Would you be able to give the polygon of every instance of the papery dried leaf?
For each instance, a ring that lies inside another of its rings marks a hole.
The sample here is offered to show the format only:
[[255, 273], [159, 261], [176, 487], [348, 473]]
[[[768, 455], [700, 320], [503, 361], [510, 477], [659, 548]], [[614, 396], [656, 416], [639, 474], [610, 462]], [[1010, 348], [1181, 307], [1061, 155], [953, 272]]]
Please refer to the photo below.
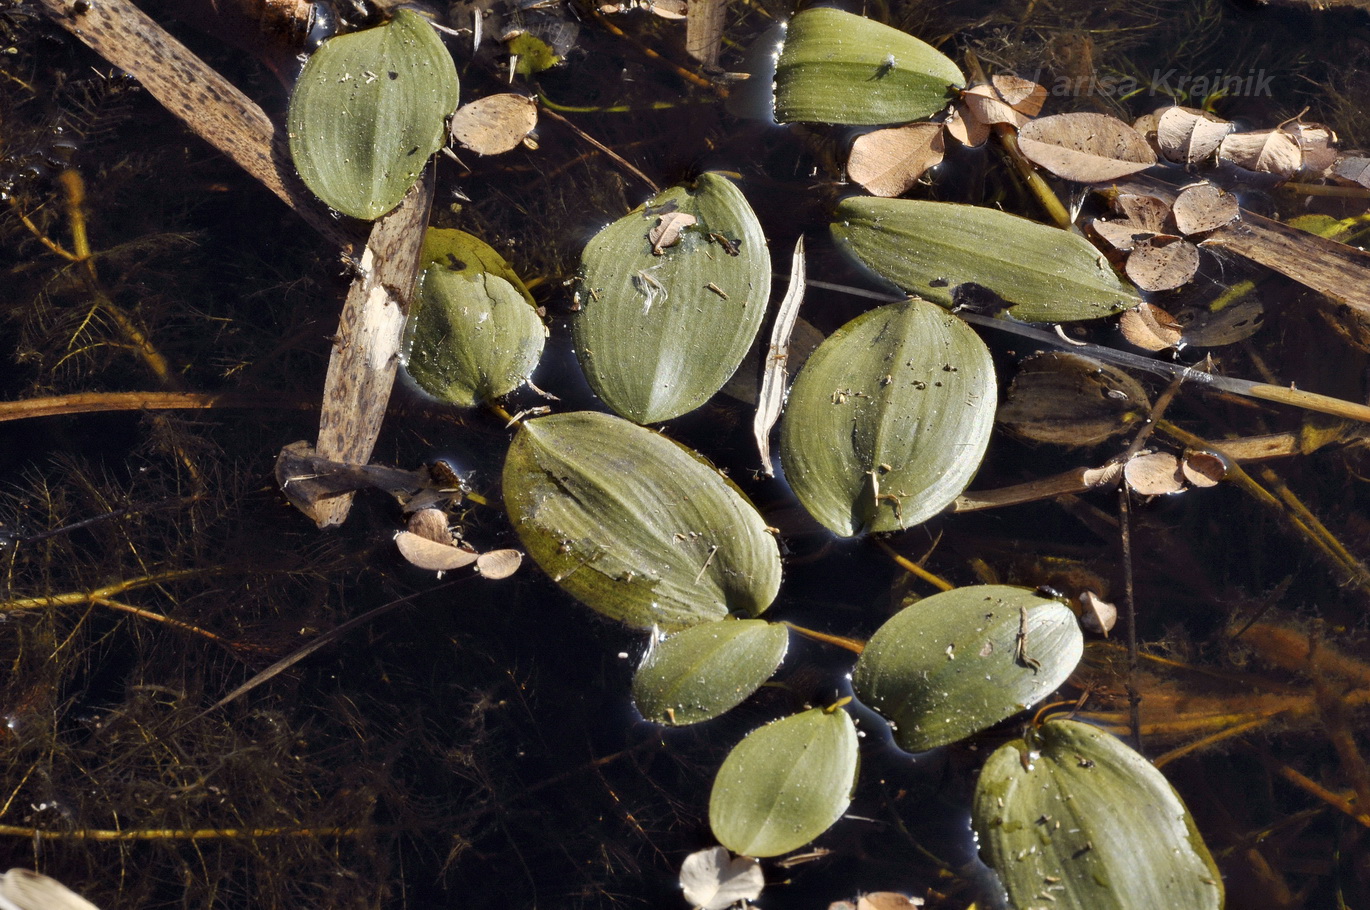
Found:
[[1198, 270], [1199, 262], [1198, 248], [1188, 241], [1174, 236], [1158, 235], [1138, 243], [1131, 252], [1125, 265], [1125, 272], [1136, 285], [1146, 291], [1161, 291], [1174, 289], [1188, 282]]
[[1154, 196], [1129, 193], [1124, 193], [1117, 196], [1113, 203], [1114, 207], [1128, 219], [1142, 229], [1154, 233], [1163, 233], [1165, 223], [1170, 211], [1170, 204], [1165, 200]]
[[409, 532], [425, 539], [449, 546], [452, 544], [452, 535], [450, 531], [446, 513], [440, 509], [434, 508], [425, 508], [412, 513], [406, 526]]
[[1103, 635], [1105, 638], [1115, 625], [1117, 618], [1117, 607], [1091, 591], [1083, 591], [1077, 599], [1082, 609], [1079, 619], [1081, 627], [1087, 631]]
[[502, 93], [481, 98], [464, 105], [453, 114], [448, 126], [453, 138], [463, 146], [480, 155], [492, 155], [507, 152], [517, 147], [537, 124], [536, 103], [528, 97], [514, 93]]
[[1245, 169], [1287, 178], [1297, 174], [1302, 164], [1302, 154], [1298, 144], [1290, 134], [1281, 129], [1229, 134], [1220, 144], [1219, 155], [1222, 159]]
[[501, 549], [480, 554], [476, 560], [476, 571], [485, 578], [495, 580], [506, 578], [515, 573], [521, 565], [523, 554], [517, 549]]
[[1225, 478], [1229, 467], [1227, 461], [1221, 456], [1210, 452], [1200, 451], [1192, 451], [1185, 454], [1181, 467], [1183, 477], [1194, 487], [1203, 488], [1215, 486]]
[[1179, 461], [1174, 455], [1164, 452], [1152, 452], [1138, 455], [1129, 460], [1124, 467], [1124, 478], [1129, 488], [1141, 495], [1151, 496], [1178, 493], [1184, 489], [1184, 481], [1180, 471]]
[[1217, 186], [1208, 182], [1184, 188], [1177, 197], [1171, 211], [1181, 234], [1190, 235], [1211, 231], [1230, 223], [1240, 217], [1240, 206], [1236, 197]]
[[450, 571], [470, 565], [477, 560], [477, 554], [473, 551], [460, 548], [450, 543], [441, 543], [408, 531], [401, 531], [396, 534], [395, 539], [402, 556], [409, 562], [419, 568], [439, 572]]
[[968, 118], [985, 124], [1007, 123], [1017, 127], [1023, 127], [1031, 118], [1014, 109], [1009, 103], [1002, 99], [993, 86], [986, 84], [980, 84], [968, 88], [961, 96], [961, 103], [969, 114]]
[[945, 148], [942, 125], [934, 123], [914, 123], [903, 126], [879, 130], [858, 137], [852, 147], [847, 166], [849, 178], [877, 196], [888, 197], [899, 196], [914, 186], [923, 174], [943, 160]]
[[1223, 139], [1234, 129], [1234, 125], [1207, 112], [1190, 108], [1176, 106], [1157, 111], [1156, 124], [1156, 142], [1161, 153], [1167, 160], [1191, 166], [1202, 163], [1217, 151]]
[[757, 860], [749, 857], [733, 857], [725, 847], [719, 846], [691, 853], [682, 864], [679, 879], [685, 899], [698, 910], [722, 910], [739, 902], [753, 901], [760, 896], [764, 886], [764, 876]]
[[1087, 183], [1104, 182], [1139, 172], [1155, 164], [1156, 156], [1144, 137], [1122, 121], [1106, 115], [1087, 112], [1075, 112], [1032, 120], [1019, 131], [1018, 142], [1025, 156], [1050, 172], [1065, 179]]
[[1329, 128], [1319, 123], [1305, 123], [1297, 122], [1286, 124], [1282, 128], [1293, 136], [1300, 149], [1302, 156], [1301, 172], [1305, 177], [1314, 179], [1324, 177], [1339, 159], [1339, 153], [1336, 147], [1337, 135]]
[[652, 246], [652, 254], [661, 255], [665, 249], [679, 242], [681, 231], [690, 226], [696, 224], [698, 219], [693, 215], [688, 213], [673, 211], [660, 215], [656, 224], [648, 233], [648, 239]]
[[1159, 351], [1174, 347], [1182, 341], [1182, 327], [1167, 311], [1148, 303], [1144, 303], [1119, 315], [1119, 329], [1129, 343], [1149, 351]]
[[857, 910], [907, 910], [925, 905], [924, 901], [898, 892], [872, 892], [860, 896], [856, 906]]
[[1048, 96], [1046, 88], [1032, 81], [1009, 75], [995, 75], [990, 80], [1001, 99], [1019, 113], [1031, 117], [1038, 116]]
[[1342, 180], [1370, 188], [1370, 158], [1362, 157], [1343, 157], [1336, 162], [1331, 171], [1333, 177]]
[[971, 148], [978, 148], [986, 142], [990, 133], [989, 125], [973, 117], [959, 101], [951, 107], [951, 113], [945, 125], [947, 132], [964, 145]]

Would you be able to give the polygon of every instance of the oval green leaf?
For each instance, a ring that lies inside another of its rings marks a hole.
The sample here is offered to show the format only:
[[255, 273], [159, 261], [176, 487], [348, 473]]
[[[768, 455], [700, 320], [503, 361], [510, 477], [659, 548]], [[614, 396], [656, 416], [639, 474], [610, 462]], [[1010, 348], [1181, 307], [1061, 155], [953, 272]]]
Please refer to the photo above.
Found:
[[891, 722], [897, 743], [907, 751], [918, 752], [961, 740], [1031, 706], [1059, 687], [1076, 667], [1083, 653], [1083, 637], [1073, 613], [1064, 605], [1022, 588], [992, 585], [959, 588], [926, 598], [897, 613], [872, 636], [856, 665], [852, 682], [857, 697]]
[[1221, 877], [1183, 802], [1156, 768], [1116, 738], [1084, 723], [1053, 719], [1022, 739], [1005, 744], [990, 757], [977, 783], [972, 818], [983, 858], [999, 875], [1014, 907], [1048, 906], [1060, 910], [1152, 910], [1158, 908], [1217, 910], [1223, 906], [1224, 890]]
[[804, 121], [854, 125], [901, 123], [929, 117], [947, 105], [950, 87], [963, 87], [966, 80], [953, 61], [929, 45], [908, 34], [866, 18], [831, 8], [812, 8], [792, 17], [775, 72], [775, 112], [778, 122]]
[[856, 778], [857, 760], [857, 734], [853, 723], [845, 710], [815, 708], [756, 729], [731, 750], [716, 776], [710, 798], [709, 817], [712, 831], [722, 845], [739, 854], [755, 857], [776, 856], [804, 846], [834, 824], [847, 809]]
[[542, 569], [572, 595], [600, 613], [633, 626], [672, 631], [730, 615], [757, 616], [767, 608], [778, 591], [781, 571], [777, 543], [754, 508], [730, 482], [692, 453], [659, 434], [607, 414], [578, 412], [541, 417], [522, 424], [507, 454], [503, 473], [504, 503], [526, 549]]
[[526, 383], [539, 361], [547, 332], [523, 283], [498, 253], [482, 241], [461, 231], [428, 229], [422, 255], [423, 270], [406, 327], [406, 371], [423, 390], [441, 400], [466, 408], [507, 394]]
[[288, 129], [291, 156], [305, 184], [328, 205], [348, 215], [367, 220], [376, 219], [397, 205], [445, 140], [445, 119], [458, 105], [459, 84], [454, 62], [432, 27], [419, 14], [401, 8], [389, 22], [378, 27], [330, 39], [310, 56], [297, 82], [289, 104]]
[[648, 720], [670, 725], [698, 723], [719, 716], [747, 698], [776, 671], [788, 648], [788, 628], [760, 620], [742, 620], [701, 624], [670, 636], [651, 649], [639, 667], [633, 683], [633, 700], [640, 713]]
[[967, 487], [984, 453], [992, 429], [996, 395], [993, 366], [986, 346], [965, 323], [927, 301], [912, 300], [871, 310], [839, 329], [813, 353], [793, 385], [782, 428], [781, 456], [786, 476], [804, 506], [817, 521], [843, 537], [867, 531], [895, 531], [923, 522], [949, 505]]
[[1121, 280], [1094, 246], [1076, 234], [993, 209], [968, 205], [917, 200], [851, 197], [838, 204], [831, 230], [838, 247], [896, 286], [945, 306], [980, 303], [984, 288], [1002, 300], [1010, 317], [1029, 322], [1062, 322], [1104, 317], [1140, 304], [1139, 292]]
[[592, 388], [612, 410], [640, 424], [666, 420], [697, 408], [721, 388], [737, 368], [760, 327], [770, 292], [770, 258], [759, 222], [739, 190], [722, 176], [705, 172], [690, 187], [672, 187], [596, 234], [584, 251], [572, 330], [581, 365]]

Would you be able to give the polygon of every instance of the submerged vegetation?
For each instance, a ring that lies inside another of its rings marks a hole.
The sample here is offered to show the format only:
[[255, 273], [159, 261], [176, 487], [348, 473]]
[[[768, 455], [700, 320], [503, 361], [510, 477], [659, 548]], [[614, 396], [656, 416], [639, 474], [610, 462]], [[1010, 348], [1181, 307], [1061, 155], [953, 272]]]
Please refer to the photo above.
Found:
[[[652, 906], [699, 905], [815, 906], [895, 890], [939, 907], [1220, 905], [1265, 908], [1357, 906], [1369, 897], [1370, 768], [1362, 754], [1367, 694], [1366, 352], [1365, 161], [1369, 25], [1350, 13], [1272, 12], [1202, 0], [1102, 11], [1073, 4], [902, 5], [800, 13], [778, 59], [780, 126], [743, 114], [769, 88], [767, 35], [792, 7], [738, 6], [711, 40], [669, 18], [670, 8], [571, 4], [432, 9], [441, 37], [417, 14], [339, 3], [344, 44], [425, 58], [408, 70], [314, 54], [309, 96], [281, 87], [291, 53], [248, 31], [260, 64], [165, 19], [276, 121], [287, 123], [300, 175], [330, 203], [378, 225], [333, 219], [287, 179], [269, 192], [180, 126], [152, 97], [64, 31], [88, 5], [29, 0], [0, 8], [0, 180], [7, 339], [0, 509], [0, 847], [7, 863], [52, 874], [102, 906]], [[373, 385], [326, 363], [356, 345], [379, 374], [392, 370], [406, 336], [409, 378], [382, 390], [361, 458], [303, 444], [350, 394], [376, 407]], [[1196, 110], [1181, 128], [1159, 118], [1101, 153], [1052, 118], [1089, 111], [1092, 131], [1175, 104]], [[349, 111], [369, 104], [421, 127], [335, 149], [337, 86]], [[803, 328], [771, 335], [771, 274], [803, 237], [787, 285]], [[452, 55], [464, 104], [452, 151], [406, 196], [456, 100]], [[388, 257], [423, 271], [405, 336], [406, 281], [382, 275]], [[381, 322], [338, 323], [347, 284]], [[1291, 142], [1301, 164], [1330, 154], [1320, 171], [1274, 167]], [[758, 410], [735, 380], [734, 370], [763, 378]], [[1269, 39], [1272, 21], [1299, 23], [1309, 40]], [[693, 853], [720, 842], [755, 861]], [[783, 360], [797, 376], [782, 416]]]

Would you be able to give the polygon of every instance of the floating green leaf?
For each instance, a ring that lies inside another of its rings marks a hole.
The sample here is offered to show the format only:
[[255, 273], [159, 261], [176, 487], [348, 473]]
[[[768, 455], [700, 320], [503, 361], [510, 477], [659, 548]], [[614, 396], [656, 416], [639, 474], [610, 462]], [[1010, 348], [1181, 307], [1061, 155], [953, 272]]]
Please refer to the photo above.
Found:
[[528, 381], [540, 358], [547, 332], [522, 281], [497, 252], [482, 241], [462, 231], [429, 229], [424, 239], [421, 281], [406, 324], [406, 371], [424, 391], [444, 401], [466, 407], [510, 393]]
[[720, 842], [735, 853], [756, 857], [775, 856], [799, 848], [829, 828], [846, 811], [855, 782], [857, 763], [857, 737], [854, 725], [845, 710], [816, 708], [754, 730], [731, 751], [716, 775], [710, 799], [709, 814], [711, 829]]
[[661, 435], [606, 414], [579, 411], [525, 421], [507, 453], [503, 476], [505, 505], [530, 556], [566, 591], [602, 614], [635, 626], [673, 631], [734, 613], [752, 617], [764, 611], [777, 594], [781, 572], [777, 544], [752, 506], [730, 482], [694, 454]]
[[1025, 322], [1072, 321], [1106, 316], [1135, 306], [1142, 301], [1136, 290], [1120, 279], [1095, 247], [1078, 235], [989, 208], [920, 200], [852, 197], [839, 203], [831, 229], [838, 246], [882, 277], [906, 291], [950, 307], [955, 303], [978, 304], [977, 293], [985, 289], [1004, 301], [1009, 315]]
[[902, 610], [883, 625], [869, 641], [852, 674], [855, 695], [891, 722], [897, 743], [907, 751], [923, 751], [968, 737], [1038, 702], [1067, 680], [1083, 654], [1083, 638], [1073, 613], [1060, 602], [1039, 596], [1026, 589], [1006, 586], [971, 586], [933, 595]]
[[953, 61], [928, 44], [894, 28], [839, 10], [821, 7], [801, 11], [791, 19], [776, 71], [775, 114], [780, 122], [804, 121], [856, 125], [902, 123], [928, 117], [948, 105], [950, 87], [963, 87], [966, 80]]
[[639, 423], [663, 421], [697, 408], [723, 386], [747, 352], [763, 318], [770, 291], [770, 260], [761, 226], [740, 192], [725, 177], [705, 172], [689, 187], [671, 187], [637, 210], [598, 232], [585, 249], [572, 329], [581, 365], [593, 389], [614, 411]]
[[843, 537], [867, 531], [894, 531], [920, 523], [944, 509], [964, 490], [978, 467], [992, 429], [997, 391], [989, 352], [977, 335], [962, 321], [927, 301], [912, 300], [871, 310], [839, 329], [813, 353], [793, 385], [782, 428], [781, 456], [786, 475], [803, 505], [816, 520]]
[[458, 106], [458, 78], [452, 58], [428, 22], [413, 11], [402, 9], [386, 25], [329, 39], [309, 58], [292, 94], [288, 116], [290, 151], [297, 169], [308, 188], [336, 210], [366, 220], [376, 219], [397, 205], [422, 172], [429, 158], [442, 146], [446, 135], [444, 120]]
[[1222, 879], [1184, 804], [1155, 766], [1114, 737], [1085, 723], [1053, 719], [1023, 738], [1003, 745], [988, 760], [975, 789], [972, 820], [985, 861], [999, 873], [1014, 908], [1046, 906], [1058, 910], [1153, 910], [1159, 908], [1218, 910], [1224, 903]]
[[773, 674], [785, 655], [788, 643], [787, 627], [758, 620], [742, 620], [701, 624], [677, 633], [656, 644], [641, 663], [633, 683], [633, 701], [645, 719], [673, 725], [691, 724], [714, 718], [742, 702]]

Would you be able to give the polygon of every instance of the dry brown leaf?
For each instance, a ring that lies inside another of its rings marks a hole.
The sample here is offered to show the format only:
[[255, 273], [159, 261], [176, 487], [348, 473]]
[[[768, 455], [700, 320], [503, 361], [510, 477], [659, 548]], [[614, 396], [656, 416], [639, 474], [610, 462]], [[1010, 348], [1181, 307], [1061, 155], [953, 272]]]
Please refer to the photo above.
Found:
[[1337, 136], [1330, 128], [1318, 123], [1304, 123], [1297, 121], [1284, 125], [1283, 129], [1291, 134], [1299, 147], [1302, 156], [1301, 171], [1304, 177], [1314, 179], [1324, 177], [1339, 159], [1339, 153], [1336, 147]]
[[1201, 451], [1193, 451], [1185, 454], [1182, 464], [1182, 476], [1195, 488], [1205, 488], [1215, 486], [1225, 478], [1228, 470], [1228, 464], [1224, 458], [1211, 452]]
[[425, 508], [414, 512], [408, 520], [407, 529], [411, 533], [431, 541], [450, 546], [453, 539], [449, 527], [446, 513], [440, 509], [434, 508]]
[[673, 211], [664, 213], [658, 217], [657, 224], [648, 232], [648, 239], [651, 244], [651, 251], [653, 255], [662, 255], [665, 249], [678, 243], [682, 230], [698, 222], [696, 216], [686, 213]]
[[1115, 605], [1103, 599], [1091, 591], [1084, 591], [1078, 596], [1077, 600], [1082, 609], [1080, 617], [1080, 625], [1087, 631], [1103, 635], [1106, 639], [1109, 633], [1116, 623], [1117, 617], [1117, 609]]
[[945, 125], [947, 132], [960, 143], [971, 148], [978, 148], [986, 142], [990, 133], [989, 125], [973, 117], [960, 101], [952, 105], [950, 116]]
[[1161, 291], [1174, 289], [1188, 282], [1197, 271], [1199, 263], [1198, 249], [1187, 240], [1167, 235], [1158, 235], [1137, 243], [1125, 263], [1125, 272], [1132, 281], [1145, 291]]
[[477, 554], [473, 551], [461, 548], [450, 543], [443, 543], [432, 540], [409, 531], [401, 531], [396, 534], [395, 539], [402, 556], [409, 562], [419, 568], [439, 572], [451, 571], [471, 564], [477, 560]]
[[1102, 238], [1116, 249], [1130, 251], [1140, 242], [1153, 235], [1163, 232], [1171, 207], [1163, 200], [1152, 196], [1124, 193], [1113, 199], [1113, 207], [1125, 216], [1122, 220], [1112, 221], [1094, 220], [1091, 226]]
[[1144, 302], [1138, 306], [1121, 314], [1119, 320], [1119, 328], [1125, 339], [1134, 346], [1151, 351], [1161, 351], [1178, 345], [1182, 338], [1182, 327], [1169, 313], [1159, 307]]
[[995, 75], [990, 80], [1002, 100], [1019, 113], [1031, 117], [1038, 116], [1048, 96], [1047, 89], [1035, 82], [1010, 75]]
[[523, 555], [520, 551], [513, 549], [501, 549], [480, 554], [476, 559], [476, 571], [484, 577], [489, 579], [496, 580], [506, 578], [515, 573], [521, 565]]
[[1181, 234], [1188, 235], [1208, 232], [1228, 224], [1240, 217], [1240, 206], [1236, 197], [1217, 186], [1209, 183], [1201, 183], [1184, 188], [1178, 195], [1172, 209], [1174, 219]]
[[872, 892], [860, 896], [856, 906], [858, 910], [906, 910], [923, 906], [923, 899], [913, 898], [898, 892]]
[[1106, 115], [1087, 112], [1076, 112], [1040, 118], [1027, 123], [1019, 132], [1018, 142], [1025, 156], [1050, 172], [1065, 179], [1086, 183], [1106, 182], [1141, 171], [1155, 164], [1157, 157], [1143, 136], [1122, 121]]
[[993, 85], [980, 84], [971, 87], [961, 94], [961, 102], [968, 114], [967, 119], [986, 124], [1007, 123], [1020, 128], [1029, 121], [1030, 117], [1016, 110], [1002, 98]]
[[1202, 110], [1176, 106], [1157, 111], [1156, 126], [1156, 141], [1161, 154], [1168, 160], [1189, 166], [1198, 165], [1212, 156], [1218, 149], [1222, 141], [1234, 128], [1233, 124]]
[[514, 93], [503, 93], [480, 98], [459, 108], [452, 116], [449, 126], [452, 137], [464, 147], [481, 155], [492, 155], [509, 151], [518, 146], [537, 124], [537, 111], [535, 101], [525, 96]]
[[876, 196], [896, 197], [913, 187], [925, 172], [942, 161], [945, 148], [942, 125], [934, 123], [914, 123], [903, 126], [878, 130], [860, 136], [853, 144], [847, 167], [849, 177]]
[[1245, 133], [1233, 133], [1224, 138], [1220, 145], [1219, 155], [1222, 159], [1251, 171], [1273, 174], [1285, 178], [1294, 176], [1301, 167], [1302, 155], [1298, 144], [1290, 134], [1282, 130], [1265, 130]]
[[1129, 488], [1138, 493], [1147, 496], [1165, 495], [1181, 492], [1184, 488], [1178, 459], [1173, 454], [1162, 452], [1152, 452], [1137, 455], [1130, 459], [1124, 467], [1124, 478]]
[[1360, 157], [1344, 157], [1337, 160], [1331, 171], [1333, 177], [1342, 180], [1370, 188], [1370, 158]]
[[1092, 229], [1106, 242], [1116, 249], [1123, 251], [1131, 251], [1135, 245], [1153, 235], [1153, 231], [1141, 229], [1134, 223], [1129, 220], [1107, 221], [1100, 219], [1095, 219], [1091, 224]]

